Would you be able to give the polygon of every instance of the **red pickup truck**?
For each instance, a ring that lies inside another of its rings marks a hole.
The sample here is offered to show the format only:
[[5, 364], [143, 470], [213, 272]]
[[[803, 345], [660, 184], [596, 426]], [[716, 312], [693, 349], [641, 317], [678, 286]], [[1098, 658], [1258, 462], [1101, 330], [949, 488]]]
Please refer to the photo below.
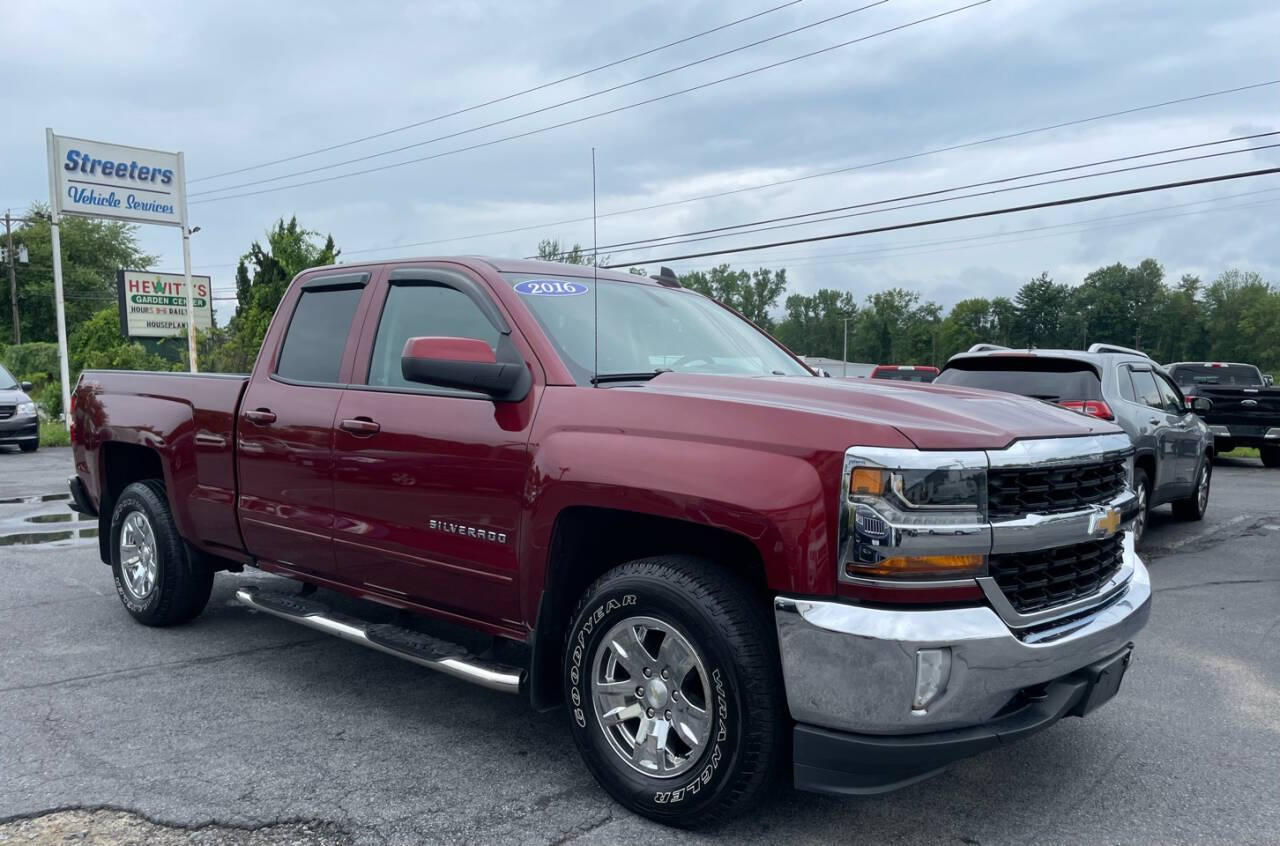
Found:
[[101, 553], [127, 611], [147, 626], [188, 622], [207, 604], [214, 573], [251, 566], [296, 580], [297, 590], [269, 590], [248, 580], [235, 594], [248, 607], [552, 708], [564, 703], [577, 747], [600, 784], [629, 809], [672, 825], [699, 825], [752, 805], [781, 771], [802, 789], [839, 794], [875, 793], [914, 782], [957, 760], [1095, 709], [1114, 695], [1150, 606], [1150, 579], [1132, 544], [1132, 446], [1114, 425], [1018, 396], [959, 388], [823, 379], [740, 315], [662, 275], [650, 278], [546, 263], [457, 257], [318, 268], [302, 273], [287, 290], [250, 376], [86, 371], [73, 394], [74, 496], [78, 509], [99, 516]]

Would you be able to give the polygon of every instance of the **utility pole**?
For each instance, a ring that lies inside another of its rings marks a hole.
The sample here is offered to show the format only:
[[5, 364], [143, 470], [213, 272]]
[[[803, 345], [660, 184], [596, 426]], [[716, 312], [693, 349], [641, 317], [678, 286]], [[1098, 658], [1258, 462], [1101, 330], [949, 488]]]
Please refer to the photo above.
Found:
[[848, 330], [848, 323], [852, 316], [847, 316], [842, 318], [843, 326], [843, 339], [842, 362], [842, 378], [847, 377], [847, 352]]
[[11, 230], [11, 219], [9, 210], [6, 210], [4, 218], [6, 232], [8, 273], [13, 325], [13, 341], [15, 345], [21, 343], [15, 269], [17, 257], [13, 245]]

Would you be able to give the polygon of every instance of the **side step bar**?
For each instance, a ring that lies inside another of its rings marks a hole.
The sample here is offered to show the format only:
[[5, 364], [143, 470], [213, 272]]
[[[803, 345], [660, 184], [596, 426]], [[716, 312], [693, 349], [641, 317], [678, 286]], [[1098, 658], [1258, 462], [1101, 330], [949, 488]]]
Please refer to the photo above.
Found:
[[520, 693], [524, 676], [522, 669], [476, 657], [458, 645], [402, 626], [372, 623], [333, 611], [322, 603], [296, 595], [262, 590], [254, 585], [237, 589], [235, 599], [249, 608], [300, 624], [411, 662], [500, 692]]

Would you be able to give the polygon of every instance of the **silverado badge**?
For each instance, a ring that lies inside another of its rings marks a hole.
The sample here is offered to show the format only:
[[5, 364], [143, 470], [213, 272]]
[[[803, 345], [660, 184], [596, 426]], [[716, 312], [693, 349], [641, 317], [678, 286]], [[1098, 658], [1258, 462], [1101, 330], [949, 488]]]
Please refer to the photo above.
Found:
[[1097, 510], [1091, 515], [1089, 533], [1092, 536], [1103, 538], [1111, 537], [1119, 528], [1121, 521], [1121, 515], [1119, 509], [1112, 507], [1105, 507]]

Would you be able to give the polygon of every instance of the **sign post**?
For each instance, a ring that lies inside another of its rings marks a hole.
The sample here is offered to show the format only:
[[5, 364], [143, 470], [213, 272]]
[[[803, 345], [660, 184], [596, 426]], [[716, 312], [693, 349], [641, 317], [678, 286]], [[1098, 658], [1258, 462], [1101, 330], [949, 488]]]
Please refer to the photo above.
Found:
[[62, 397], [65, 422], [69, 426], [70, 393], [59, 228], [61, 215], [107, 218], [132, 222], [179, 226], [182, 232], [188, 320], [188, 353], [191, 372], [197, 372], [196, 347], [194, 331], [194, 295], [191, 282], [184, 157], [182, 153], [173, 153], [55, 135], [51, 128], [46, 128], [51, 202], [51, 230]]

